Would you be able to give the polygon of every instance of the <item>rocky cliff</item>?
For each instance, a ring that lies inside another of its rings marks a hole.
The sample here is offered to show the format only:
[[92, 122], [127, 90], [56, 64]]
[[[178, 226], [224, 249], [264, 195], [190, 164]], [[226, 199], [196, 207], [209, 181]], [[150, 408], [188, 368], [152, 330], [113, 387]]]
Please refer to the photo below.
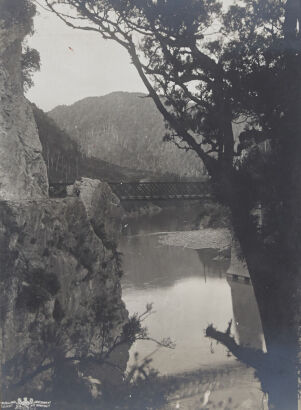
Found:
[[[0, 129], [0, 199], [27, 199], [33, 197], [45, 197], [48, 191], [48, 187], [46, 167], [41, 154], [42, 150], [31, 108], [23, 94], [23, 85], [21, 65], [22, 45], [23, 40], [30, 30], [30, 26], [33, 10], [22, 0], [17, 5], [15, 1], [1, 0], [0, 5]], [[23, 14], [19, 12], [22, 7]]]
[[[120, 211], [119, 202], [107, 185], [98, 181], [84, 180], [76, 185], [69, 197], [60, 199], [49, 199], [46, 168], [41, 155], [41, 148], [31, 109], [23, 96], [20, 58], [22, 38], [30, 29], [33, 10], [28, 0], [0, 0], [0, 54], [0, 88], [2, 103], [0, 110], [0, 340], [1, 365], [0, 384], [1, 400], [13, 400], [22, 396], [48, 400], [54, 398], [60, 400], [78, 401], [84, 397], [86, 402], [101, 395], [101, 383], [120, 379], [127, 360], [127, 345], [118, 350], [118, 371], [114, 370], [112, 355], [116, 354], [116, 349], [109, 355], [127, 320], [128, 314], [121, 299], [120, 276], [120, 259], [116, 250], [116, 243]], [[62, 410], [66, 405], [53, 407]]]
[[[90, 223], [85, 204], [92, 216], [93, 205], [86, 196], [84, 204], [78, 196], [55, 200], [34, 200], [23, 203], [12, 201], [0, 204], [1, 281], [1, 314], [2, 346], [1, 350], [3, 371], [2, 380], [2, 392], [9, 394], [17, 393], [26, 395], [37, 391], [44, 396], [50, 393], [61, 377], [60, 373], [66, 373], [78, 383], [84, 380], [88, 383], [89, 378], [98, 379], [102, 373], [101, 369], [103, 362], [97, 367], [97, 359], [120, 332], [128, 316], [121, 298], [119, 278], [120, 269], [114, 248], [106, 246], [103, 239], [95, 233], [96, 229], [105, 236], [104, 224], [101, 220]], [[88, 358], [94, 358], [93, 367]], [[57, 367], [65, 362], [61, 370]]]

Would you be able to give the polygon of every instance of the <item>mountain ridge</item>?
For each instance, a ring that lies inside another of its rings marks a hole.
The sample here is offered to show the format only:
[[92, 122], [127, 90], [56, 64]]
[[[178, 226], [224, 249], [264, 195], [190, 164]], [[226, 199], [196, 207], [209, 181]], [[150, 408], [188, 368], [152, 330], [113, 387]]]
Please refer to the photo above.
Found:
[[42, 110], [32, 103], [31, 105], [38, 130], [40, 140], [42, 147], [42, 154], [47, 167], [48, 177], [50, 184], [60, 182], [64, 182], [73, 183], [78, 177], [86, 177], [99, 179], [110, 182], [138, 180], [142, 178], [152, 178], [156, 179], [156, 175], [139, 170], [121, 167], [93, 157], [87, 158], [79, 149], [77, 142], [73, 140], [67, 132], [63, 130]]
[[48, 112], [49, 116], [78, 143], [82, 152], [88, 157], [95, 157], [119, 166], [148, 171], [161, 174], [174, 174], [179, 177], [198, 178], [203, 177], [203, 164], [194, 152], [185, 152], [178, 149], [174, 144], [162, 141], [166, 131], [164, 120], [151, 98], [140, 92], [117, 91], [106, 95], [87, 97], [69, 105], [60, 105]]

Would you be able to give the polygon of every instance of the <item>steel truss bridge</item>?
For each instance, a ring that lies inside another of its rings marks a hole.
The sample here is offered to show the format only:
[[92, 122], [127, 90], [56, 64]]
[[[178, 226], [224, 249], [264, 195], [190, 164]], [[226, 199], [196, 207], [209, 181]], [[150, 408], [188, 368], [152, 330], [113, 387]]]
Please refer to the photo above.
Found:
[[201, 199], [209, 197], [208, 183], [204, 182], [123, 182], [115, 183], [109, 183], [109, 184], [113, 192], [118, 196], [120, 200], [159, 200], [182, 199]]
[[[113, 192], [117, 195], [120, 200], [151, 200], [192, 199], [203, 199], [211, 196], [210, 194], [207, 182], [199, 182], [201, 181], [193, 182], [158, 182], [152, 181], [154, 182], [107, 182], [110, 186]], [[57, 197], [63, 197], [67, 195], [66, 189], [68, 185], [72, 185], [74, 181], [72, 182], [50, 182], [50, 196]]]

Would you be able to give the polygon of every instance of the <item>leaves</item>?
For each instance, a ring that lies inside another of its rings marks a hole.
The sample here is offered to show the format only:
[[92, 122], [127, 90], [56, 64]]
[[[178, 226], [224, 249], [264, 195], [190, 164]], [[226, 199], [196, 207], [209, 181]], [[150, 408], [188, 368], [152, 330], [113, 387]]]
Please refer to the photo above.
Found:
[[22, 62], [21, 60], [22, 67], [23, 81], [24, 87], [26, 91], [34, 85], [32, 77], [33, 73], [40, 70], [40, 55], [38, 51], [27, 46], [23, 52], [22, 55]]

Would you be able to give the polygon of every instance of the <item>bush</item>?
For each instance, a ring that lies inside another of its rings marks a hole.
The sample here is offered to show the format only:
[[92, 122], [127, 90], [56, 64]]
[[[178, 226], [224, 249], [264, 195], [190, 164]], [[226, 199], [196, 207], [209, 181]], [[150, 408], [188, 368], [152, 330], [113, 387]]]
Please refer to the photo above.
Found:
[[23, 285], [16, 299], [16, 308], [21, 309], [27, 308], [29, 312], [33, 313], [37, 311], [42, 305], [52, 297], [56, 295], [60, 288], [60, 284], [56, 274], [54, 273], [47, 273], [42, 270], [38, 269], [30, 272], [26, 275], [26, 285]]
[[218, 228], [227, 227], [230, 225], [229, 218], [229, 212], [226, 207], [223, 206], [216, 202], [210, 200], [208, 201], [204, 201], [201, 205], [200, 212], [197, 221], [197, 227], [210, 228]]

